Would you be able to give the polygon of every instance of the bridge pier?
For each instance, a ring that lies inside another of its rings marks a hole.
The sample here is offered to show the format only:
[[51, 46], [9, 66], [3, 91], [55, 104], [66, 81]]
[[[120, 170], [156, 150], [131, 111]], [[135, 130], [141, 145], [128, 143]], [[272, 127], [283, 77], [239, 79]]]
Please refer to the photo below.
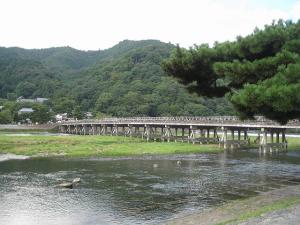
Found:
[[[225, 127], [221, 127], [222, 133], [221, 138], [219, 142], [219, 147], [223, 147], [225, 150], [230, 149], [235, 149], [243, 147], [241, 146], [246, 146], [250, 144], [247, 132], [247, 130], [244, 130], [244, 138], [242, 141], [241, 136], [241, 130], [240, 128], [232, 127], [229, 128]], [[228, 138], [228, 130], [230, 130], [231, 135], [231, 139]], [[237, 131], [237, 136], [236, 138], [235, 131]]]
[[165, 131], [164, 136], [166, 137], [167, 141], [167, 142], [171, 142], [170, 141], [172, 135], [171, 130], [169, 126], [165, 125]]
[[[287, 147], [288, 145], [287, 141], [285, 137], [285, 129], [277, 130], [279, 129], [271, 129], [261, 128], [258, 138], [259, 142], [259, 151], [262, 153], [271, 153], [275, 151], [278, 152], [280, 151], [285, 152], [287, 151]], [[276, 142], [274, 142], [274, 131], [276, 134]], [[268, 140], [268, 134], [270, 134], [270, 138]], [[260, 138], [260, 134], [262, 133], [262, 138]], [[280, 133], [281, 135], [281, 143], [280, 140]]]
[[151, 138], [151, 133], [152, 131], [151, 126], [147, 125], [145, 125], [145, 131], [144, 135], [146, 136], [146, 141], [149, 142]]

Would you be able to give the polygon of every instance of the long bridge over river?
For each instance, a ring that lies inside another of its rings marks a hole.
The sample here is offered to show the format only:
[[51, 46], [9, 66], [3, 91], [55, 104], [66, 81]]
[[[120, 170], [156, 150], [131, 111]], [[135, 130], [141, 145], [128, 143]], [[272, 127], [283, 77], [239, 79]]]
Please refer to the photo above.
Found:
[[142, 117], [120, 118], [105, 118], [97, 120], [83, 120], [69, 121], [59, 124], [60, 132], [71, 134], [84, 135], [121, 135], [131, 137], [139, 137], [147, 141], [163, 141], [188, 142], [194, 144], [206, 144], [217, 143], [221, 148], [228, 149], [242, 148], [250, 145], [249, 133], [256, 136], [254, 141], [257, 145], [259, 150], [263, 152], [286, 151], [288, 145], [285, 134], [288, 129], [300, 129], [300, 120], [291, 120], [285, 125], [281, 125], [275, 122], [262, 117], [257, 117], [253, 120], [241, 120], [237, 117], [229, 116], [222, 117]]

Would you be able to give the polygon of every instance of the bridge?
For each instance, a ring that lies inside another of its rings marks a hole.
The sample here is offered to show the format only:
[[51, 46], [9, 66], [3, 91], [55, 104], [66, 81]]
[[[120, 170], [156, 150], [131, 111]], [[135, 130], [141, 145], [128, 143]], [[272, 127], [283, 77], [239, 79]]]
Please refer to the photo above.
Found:
[[139, 137], [147, 141], [165, 141], [186, 142], [194, 144], [211, 144], [209, 143], [219, 144], [219, 148], [229, 149], [233, 149], [246, 147], [250, 145], [249, 133], [256, 136], [254, 141], [260, 152], [287, 151], [288, 144], [286, 137], [286, 129], [300, 129], [300, 120], [291, 120], [285, 125], [281, 125], [271, 120], [259, 116], [252, 120], [241, 120], [237, 117], [231, 116], [224, 116], [220, 117], [145, 117], [111, 118], [105, 118], [97, 120], [77, 120], [64, 122], [58, 125], [60, 132], [71, 134], [84, 135], [121, 135], [131, 137]]

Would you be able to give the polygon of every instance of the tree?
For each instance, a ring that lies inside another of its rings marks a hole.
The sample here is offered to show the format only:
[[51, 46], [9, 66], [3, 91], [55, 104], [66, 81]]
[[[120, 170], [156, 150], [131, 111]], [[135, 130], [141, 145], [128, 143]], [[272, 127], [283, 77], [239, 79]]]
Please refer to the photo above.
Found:
[[12, 119], [11, 112], [8, 110], [4, 110], [0, 112], [0, 124], [7, 124], [11, 123], [13, 118]]
[[36, 89], [36, 88], [34, 84], [26, 81], [27, 82], [20, 83], [16, 88], [16, 92], [18, 96], [22, 96], [26, 98], [27, 98], [31, 96], [32, 96], [32, 95]]
[[76, 106], [73, 111], [73, 117], [77, 119], [83, 119], [83, 114], [81, 110], [80, 106]]
[[241, 118], [252, 118], [256, 115], [263, 115], [284, 124], [289, 120], [300, 117], [300, 98], [299, 91], [296, 91], [300, 84], [300, 21], [294, 23], [289, 21], [285, 22], [279, 21], [270, 25], [266, 25], [263, 30], [257, 29], [251, 34], [245, 37], [238, 37], [236, 41], [231, 42], [217, 43], [212, 47], [206, 45], [196, 46], [187, 50], [178, 46], [172, 56], [167, 60], [163, 62], [163, 67], [167, 74], [175, 77], [191, 91], [203, 96], [214, 97], [226, 96], [233, 105]]
[[68, 113], [66, 114], [71, 115], [75, 105], [76, 105], [75, 100], [69, 97], [62, 97], [64, 98], [60, 98], [54, 99], [53, 104], [53, 108], [56, 113]]
[[47, 123], [51, 118], [49, 111], [46, 105], [42, 105], [38, 104], [39, 105], [34, 105], [33, 108], [34, 112], [32, 113], [31, 118], [33, 122], [43, 123]]
[[10, 101], [15, 101], [17, 97], [15, 93], [7, 93], [7, 99]]

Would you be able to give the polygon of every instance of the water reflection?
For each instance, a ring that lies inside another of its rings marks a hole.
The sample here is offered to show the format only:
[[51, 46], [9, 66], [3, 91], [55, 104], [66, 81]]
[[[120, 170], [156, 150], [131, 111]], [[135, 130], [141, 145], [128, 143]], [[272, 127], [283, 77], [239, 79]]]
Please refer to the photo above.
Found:
[[[300, 154], [295, 152], [277, 155], [259, 156], [256, 151], [250, 152], [180, 156], [170, 156], [118, 159], [33, 159], [0, 161], [0, 224], [123, 224], [154, 223], [177, 216], [181, 214], [218, 205], [229, 200], [248, 197], [275, 188], [300, 183]], [[82, 183], [74, 190], [65, 190], [54, 187], [59, 183], [66, 180], [71, 180], [76, 177], [81, 177]]]

